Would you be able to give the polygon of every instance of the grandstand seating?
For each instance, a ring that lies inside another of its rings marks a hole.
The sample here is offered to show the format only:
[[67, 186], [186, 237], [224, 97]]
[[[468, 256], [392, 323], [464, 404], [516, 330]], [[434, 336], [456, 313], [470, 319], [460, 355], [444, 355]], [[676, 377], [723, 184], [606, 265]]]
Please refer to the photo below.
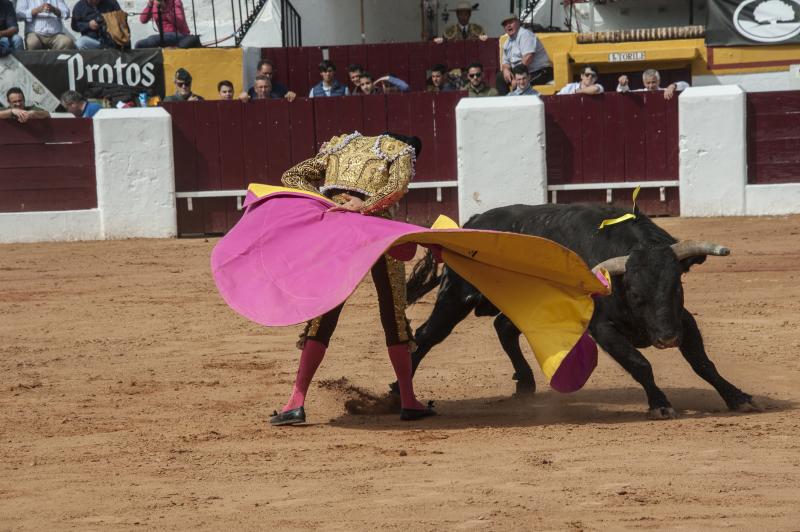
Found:
[[349, 84], [347, 66], [356, 63], [361, 65], [376, 78], [391, 73], [409, 83], [412, 91], [423, 91], [426, 87], [427, 72], [433, 64], [442, 63], [451, 68], [463, 68], [475, 61], [482, 62], [487, 80], [493, 80], [499, 66], [499, 51], [497, 38], [485, 41], [463, 41], [438, 44], [429, 42], [350, 45], [323, 47], [262, 48], [262, 58], [271, 60], [275, 64], [277, 80], [301, 95], [307, 94], [310, 88], [319, 81], [318, 63], [326, 56], [337, 65], [337, 79], [342, 83]]

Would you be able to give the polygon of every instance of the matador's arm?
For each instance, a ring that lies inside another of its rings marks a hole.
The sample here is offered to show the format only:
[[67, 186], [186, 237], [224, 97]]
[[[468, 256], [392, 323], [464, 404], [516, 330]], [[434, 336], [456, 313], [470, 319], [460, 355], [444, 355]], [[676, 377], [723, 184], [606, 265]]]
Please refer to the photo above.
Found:
[[290, 168], [283, 173], [281, 180], [284, 186], [316, 193], [320, 193], [320, 187], [324, 181], [326, 166], [325, 157], [317, 156], [301, 162]]
[[388, 172], [389, 176], [387, 184], [373, 195], [366, 199], [362, 207], [361, 212], [365, 214], [371, 214], [380, 211], [389, 207], [396, 203], [407, 193], [408, 185], [412, 178], [414, 169], [412, 155], [407, 154], [399, 157], [390, 164]]

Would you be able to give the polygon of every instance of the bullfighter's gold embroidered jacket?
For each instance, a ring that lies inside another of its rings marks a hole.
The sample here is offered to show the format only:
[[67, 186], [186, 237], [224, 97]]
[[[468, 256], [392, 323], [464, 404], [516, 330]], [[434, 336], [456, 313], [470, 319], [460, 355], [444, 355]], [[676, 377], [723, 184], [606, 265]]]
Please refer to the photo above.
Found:
[[414, 150], [412, 146], [386, 135], [368, 137], [356, 132], [348, 135], [336, 136], [323, 145], [318, 155], [302, 162], [287, 170], [282, 176], [282, 182], [285, 186], [324, 194], [328, 193], [355, 192], [365, 197], [362, 210], [363, 214], [375, 214], [387, 209], [399, 201], [406, 193], [414, 172]]

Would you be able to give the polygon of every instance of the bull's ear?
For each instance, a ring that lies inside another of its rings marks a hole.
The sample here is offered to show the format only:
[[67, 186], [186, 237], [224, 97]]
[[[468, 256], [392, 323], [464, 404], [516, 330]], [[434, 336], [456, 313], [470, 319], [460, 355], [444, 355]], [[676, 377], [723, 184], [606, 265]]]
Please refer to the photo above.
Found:
[[689, 257], [680, 261], [682, 268], [684, 272], [688, 272], [693, 265], [700, 264], [704, 263], [707, 259], [707, 255], [697, 255], [695, 256]]

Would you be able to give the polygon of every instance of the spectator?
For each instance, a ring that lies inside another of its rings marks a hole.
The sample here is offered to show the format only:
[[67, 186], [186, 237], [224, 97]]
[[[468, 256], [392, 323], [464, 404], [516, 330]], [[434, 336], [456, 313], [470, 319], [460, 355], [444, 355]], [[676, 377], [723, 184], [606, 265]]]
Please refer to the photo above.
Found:
[[350, 95], [347, 87], [340, 84], [335, 78], [336, 67], [334, 63], [328, 60], [323, 60], [319, 65], [319, 71], [322, 79], [319, 83], [312, 87], [309, 93], [309, 98]]
[[[643, 72], [642, 77], [644, 88], [635, 90], [635, 92], [648, 91], [655, 91], [664, 90], [664, 100], [670, 100], [676, 91], [682, 91], [691, 86], [686, 82], [680, 81], [670, 84], [664, 89], [660, 89], [660, 73], [654, 69], [648, 69]], [[618, 81], [617, 92], [630, 92], [628, 77], [625, 75], [621, 75]]]
[[476, 40], [486, 40], [488, 37], [483, 29], [480, 25], [469, 22], [471, 17], [472, 10], [472, 6], [471, 2], [465, 1], [459, 1], [456, 6], [455, 11], [458, 22], [446, 28], [442, 37], [436, 37], [433, 41], [440, 44], [445, 41]]
[[359, 93], [363, 95], [381, 94], [383, 90], [379, 87], [374, 85], [374, 81], [372, 75], [367, 72], [362, 72], [359, 81]]
[[161, 46], [161, 37], [159, 29], [159, 24], [163, 33], [163, 45], [167, 47], [189, 48], [200, 47], [199, 37], [191, 34], [186, 21], [182, 0], [149, 0], [140, 15], [140, 22], [145, 24], [152, 20], [156, 28], [156, 34], [140, 40], [136, 42], [135, 48], [157, 48]]
[[278, 92], [276, 91], [272, 83], [272, 77], [259, 74], [256, 76], [252, 90], [253, 97], [251, 97], [250, 92], [245, 93], [241, 92], [239, 99], [244, 102], [252, 100], [275, 99], [285, 98], [290, 102], [294, 100], [296, 95], [293, 91], [287, 91], [283, 96]]
[[425, 89], [429, 92], [448, 92], [457, 90], [455, 86], [448, 80], [448, 74], [446, 66], [439, 64], [435, 64], [431, 69], [429, 83]]
[[467, 87], [468, 97], [477, 97], [498, 96], [498, 91], [494, 88], [492, 88], [485, 84], [483, 78], [483, 68], [481, 63], [476, 62], [469, 65], [468, 70], [468, 77], [469, 83]]
[[75, 117], [82, 118], [92, 118], [96, 113], [102, 109], [102, 105], [92, 102], [88, 102], [79, 92], [72, 90], [68, 90], [61, 95], [61, 103], [68, 112], [72, 113]]
[[519, 64], [512, 69], [512, 73], [514, 74], [514, 89], [507, 94], [507, 96], [539, 95], [539, 92], [533, 89], [530, 84], [530, 75], [525, 65]]
[[513, 76], [512, 68], [520, 64], [525, 65], [529, 72], [531, 85], [540, 85], [545, 84], [553, 80], [553, 71], [550, 59], [541, 42], [532, 31], [521, 27], [519, 19], [516, 15], [511, 15], [502, 21], [502, 25], [508, 38], [504, 43], [501, 72], [502, 79], [498, 76], [498, 89], [504, 92], [513, 81]]
[[64, 0], [53, 0], [55, 5], [44, 0], [18, 0], [16, 7], [17, 18], [26, 22], [25, 31], [25, 43], [28, 50], [48, 49], [63, 50], [76, 48], [72, 38], [65, 33], [63, 28], [62, 19], [66, 20], [70, 15], [70, 11]]
[[378, 79], [374, 82], [376, 86], [380, 87], [384, 93], [406, 92], [409, 90], [409, 86], [405, 81], [389, 74]]
[[224, 80], [219, 82], [217, 86], [220, 100], [229, 101], [233, 101], [234, 88], [232, 82]]
[[360, 84], [361, 75], [365, 72], [362, 66], [358, 64], [351, 64], [348, 68], [348, 72], [350, 81], [352, 85], [352, 88], [350, 88], [350, 95], [356, 95], [361, 93]]
[[[256, 76], [265, 76], [270, 78], [273, 92], [279, 95], [279, 97], [286, 97], [290, 102], [296, 97], [295, 93], [291, 91], [283, 85], [275, 81], [274, 68], [274, 63], [270, 60], [266, 59], [259, 62], [256, 71]], [[239, 99], [243, 101], [247, 101], [252, 98], [255, 98], [255, 92], [254, 87], [250, 87], [247, 92], [243, 92], [239, 95]]]
[[102, 14], [120, 10], [117, 0], [79, 0], [73, 8], [71, 26], [72, 30], [81, 34], [75, 43], [78, 50], [109, 48], [116, 47], [103, 28], [104, 22]]
[[15, 50], [22, 50], [24, 47], [22, 38], [19, 35], [19, 31], [15, 9], [10, 0], [0, 0], [0, 57], [7, 55]]
[[15, 118], [19, 123], [24, 123], [32, 119], [41, 119], [50, 117], [50, 113], [36, 106], [26, 106], [24, 92], [18, 87], [11, 87], [6, 93], [6, 97], [9, 107], [4, 109], [0, 109], [0, 119], [6, 119]]
[[188, 71], [182, 68], [180, 68], [175, 72], [174, 83], [176, 90], [174, 94], [164, 98], [163, 102], [203, 101], [204, 98], [193, 93], [191, 89], [192, 83], [192, 76]]
[[573, 82], [566, 85], [556, 94], [560, 95], [581, 94], [591, 95], [598, 94], [602, 94], [604, 91], [604, 87], [596, 82], [598, 77], [596, 68], [590, 64], [583, 67], [581, 74], [581, 80], [578, 82]]

